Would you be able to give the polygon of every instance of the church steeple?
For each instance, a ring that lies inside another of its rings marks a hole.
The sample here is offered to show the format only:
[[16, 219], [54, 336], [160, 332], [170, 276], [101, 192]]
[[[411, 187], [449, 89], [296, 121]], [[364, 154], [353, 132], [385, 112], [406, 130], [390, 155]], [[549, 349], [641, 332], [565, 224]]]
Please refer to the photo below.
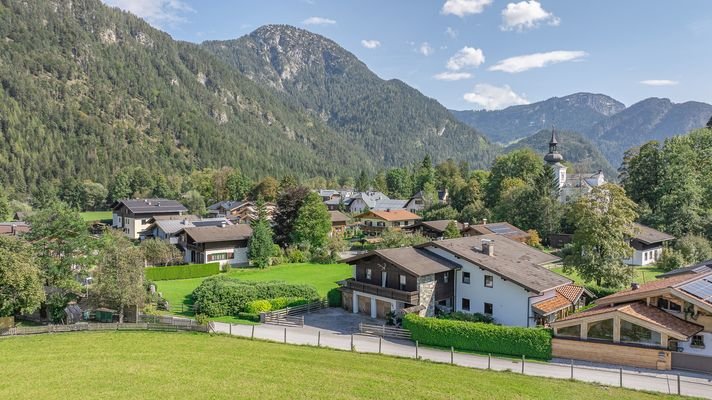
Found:
[[544, 159], [547, 163], [551, 164], [555, 164], [563, 161], [563, 157], [558, 151], [558, 141], [556, 137], [556, 133], [554, 128], [552, 128], [552, 132], [551, 137], [549, 144], [549, 153], [545, 155]]

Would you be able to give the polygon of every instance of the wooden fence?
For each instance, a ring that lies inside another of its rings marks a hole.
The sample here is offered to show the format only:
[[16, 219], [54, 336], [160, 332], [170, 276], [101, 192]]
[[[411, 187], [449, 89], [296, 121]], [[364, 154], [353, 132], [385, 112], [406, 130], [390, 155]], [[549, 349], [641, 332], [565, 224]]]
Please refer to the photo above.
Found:
[[287, 307], [283, 309], [262, 313], [260, 315], [260, 322], [268, 324], [304, 327], [304, 314], [320, 310], [328, 307], [328, 299], [322, 299], [313, 302], [293, 307]]
[[411, 333], [409, 330], [395, 327], [391, 326], [379, 325], [375, 325], [359, 323], [359, 332], [365, 335], [385, 337], [390, 337], [398, 339], [411, 339]]
[[213, 331], [211, 324], [207, 325], [199, 325], [195, 324], [191, 325], [153, 323], [147, 323], [80, 323], [69, 325], [45, 325], [41, 326], [13, 327], [6, 330], [0, 331], [0, 336], [13, 336], [69, 332], [90, 331], [185, 331], [208, 332]]

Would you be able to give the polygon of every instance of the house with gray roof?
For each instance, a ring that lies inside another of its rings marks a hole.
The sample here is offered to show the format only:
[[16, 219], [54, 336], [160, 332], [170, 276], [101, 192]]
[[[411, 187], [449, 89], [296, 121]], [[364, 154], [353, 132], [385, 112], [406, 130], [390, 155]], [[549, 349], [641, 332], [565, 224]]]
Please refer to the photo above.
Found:
[[174, 217], [181, 216], [187, 213], [187, 208], [177, 201], [173, 200], [156, 198], [152, 199], [131, 199], [117, 200], [112, 206], [112, 228], [121, 229], [126, 236], [131, 239], [138, 239], [142, 240], [150, 236], [151, 232], [148, 228], [151, 224], [152, 219], [159, 217]]
[[629, 265], [642, 266], [652, 264], [656, 262], [662, 257], [663, 249], [666, 243], [675, 239], [675, 237], [666, 233], [662, 232], [641, 224], [634, 223], [634, 236], [630, 239], [629, 243], [633, 250], [632, 256], [623, 262]]
[[154, 238], [166, 241], [172, 244], [178, 244], [178, 235], [184, 228], [193, 227], [214, 226], [233, 225], [230, 221], [225, 218], [200, 218], [194, 215], [187, 215], [180, 218], [163, 218], [155, 219], [148, 229], [151, 230], [151, 234]]
[[224, 266], [248, 265], [248, 242], [252, 234], [252, 227], [247, 224], [238, 224], [232, 225], [222, 224], [218, 226], [200, 226], [186, 227], [178, 233], [179, 240], [178, 244], [183, 249], [185, 263], [205, 263], [218, 262]]

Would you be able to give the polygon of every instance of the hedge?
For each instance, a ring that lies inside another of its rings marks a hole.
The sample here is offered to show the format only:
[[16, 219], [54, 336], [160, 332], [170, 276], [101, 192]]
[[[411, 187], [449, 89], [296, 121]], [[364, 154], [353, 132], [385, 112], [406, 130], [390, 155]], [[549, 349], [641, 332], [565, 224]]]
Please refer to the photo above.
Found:
[[246, 320], [254, 322], [260, 322], [260, 315], [246, 312], [240, 312], [236, 315], [238, 319]]
[[205, 277], [220, 274], [220, 264], [216, 262], [215, 263], [201, 264], [192, 264], [175, 266], [153, 267], [149, 267], [145, 268], [145, 276], [147, 280], [155, 281], [185, 279]]
[[530, 358], [547, 360], [551, 358], [551, 332], [545, 329], [536, 328], [509, 327], [490, 324], [431, 318], [424, 318], [414, 314], [407, 314], [403, 319], [403, 327], [411, 332], [413, 339], [423, 344], [442, 347], [453, 347], [457, 349], [516, 356], [520, 357], [523, 355]]
[[[320, 298], [314, 286], [303, 284], [293, 284], [277, 281], [260, 282], [248, 281], [242, 281], [223, 275], [207, 278], [193, 291], [192, 295], [197, 312], [213, 317], [232, 315], [245, 311], [248, 303], [257, 300], [270, 300], [282, 298], [287, 298], [285, 305], [291, 304], [295, 299], [304, 302]], [[273, 309], [281, 304], [276, 304], [278, 300], [274, 303], [270, 302]]]
[[342, 292], [337, 288], [332, 288], [327, 294], [327, 298], [329, 307], [341, 307], [342, 305]]

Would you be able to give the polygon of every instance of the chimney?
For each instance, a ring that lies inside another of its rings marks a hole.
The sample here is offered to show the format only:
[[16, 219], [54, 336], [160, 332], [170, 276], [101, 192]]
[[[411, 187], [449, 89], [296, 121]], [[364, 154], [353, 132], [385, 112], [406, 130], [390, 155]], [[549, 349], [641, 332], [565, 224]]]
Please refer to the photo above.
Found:
[[161, 203], [160, 200], [159, 203], [158, 201], [156, 205], [160, 207]]
[[488, 224], [487, 223], [487, 218], [483, 218], [482, 223], [484, 225]]
[[463, 224], [463, 228], [465, 229], [469, 228], [469, 224], [470, 226], [469, 222], [464, 222]]
[[641, 287], [640, 286], [637, 282], [633, 282], [632, 284], [631, 282], [631, 290], [637, 290]]
[[481, 241], [482, 253], [487, 255], [491, 257], [494, 256], [494, 240], [486, 239], [482, 239]]

